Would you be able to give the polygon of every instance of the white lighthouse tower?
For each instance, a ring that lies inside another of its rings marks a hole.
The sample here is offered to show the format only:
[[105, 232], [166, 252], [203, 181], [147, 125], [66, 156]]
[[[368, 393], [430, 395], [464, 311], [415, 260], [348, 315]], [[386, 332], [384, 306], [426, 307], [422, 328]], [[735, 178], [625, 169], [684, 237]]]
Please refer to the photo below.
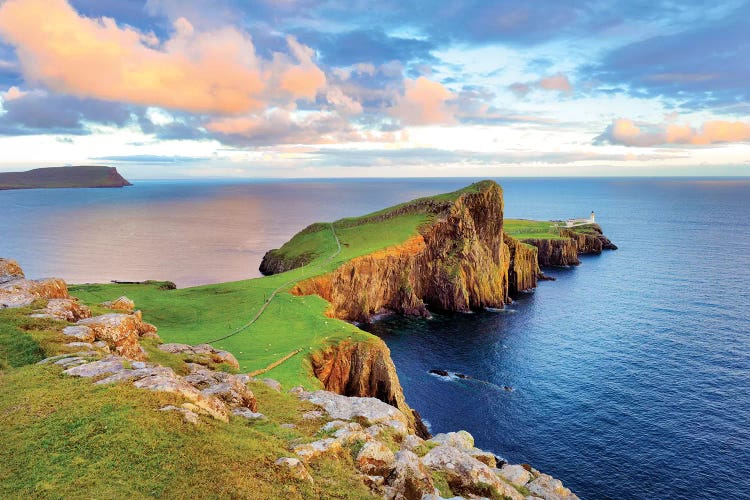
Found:
[[592, 210], [590, 214], [589, 221], [591, 223], [595, 223], [595, 212], [593, 211]]

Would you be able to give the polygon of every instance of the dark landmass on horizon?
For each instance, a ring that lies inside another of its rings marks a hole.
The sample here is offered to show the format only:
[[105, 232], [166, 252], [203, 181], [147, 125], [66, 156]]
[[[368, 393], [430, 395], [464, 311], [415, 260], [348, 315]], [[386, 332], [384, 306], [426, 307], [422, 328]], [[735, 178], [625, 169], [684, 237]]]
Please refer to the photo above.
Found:
[[107, 188], [129, 186], [133, 185], [119, 174], [115, 167], [99, 166], [71, 166], [67, 167], [56, 167], [40, 168], [22, 172], [12, 172], [0, 173], [0, 190], [50, 188]]

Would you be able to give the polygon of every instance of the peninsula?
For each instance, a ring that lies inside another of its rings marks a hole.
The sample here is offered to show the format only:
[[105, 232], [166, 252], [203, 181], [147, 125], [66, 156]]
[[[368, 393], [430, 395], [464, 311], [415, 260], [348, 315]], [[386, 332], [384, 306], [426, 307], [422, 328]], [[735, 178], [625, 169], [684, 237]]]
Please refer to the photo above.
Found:
[[40, 168], [22, 172], [0, 172], [0, 190], [51, 188], [104, 188], [123, 187], [133, 185], [120, 175], [116, 168], [104, 166], [68, 166], [64, 167], [56, 167]]
[[578, 253], [596, 253], [613, 246], [596, 225], [557, 230], [552, 222], [504, 221], [502, 188], [492, 181], [482, 181], [455, 192], [419, 199], [360, 217], [310, 225], [262, 260], [263, 278], [179, 290], [161, 283], [69, 285], [60, 279], [28, 280], [16, 262], [0, 259], [0, 410], [8, 420], [1, 431], [3, 442], [13, 443], [0, 453], [9, 473], [0, 480], [0, 491], [37, 494], [52, 488], [55, 494], [109, 492], [115, 495], [222, 496], [361, 498], [434, 498], [458, 495], [497, 498], [578, 498], [557, 480], [527, 465], [511, 465], [474, 446], [473, 438], [464, 431], [431, 436], [417, 412], [408, 406], [386, 344], [356, 326], [385, 312], [425, 316], [438, 309], [460, 311], [504, 307], [516, 293], [534, 288], [541, 278], [540, 255], [553, 265], [575, 265]]

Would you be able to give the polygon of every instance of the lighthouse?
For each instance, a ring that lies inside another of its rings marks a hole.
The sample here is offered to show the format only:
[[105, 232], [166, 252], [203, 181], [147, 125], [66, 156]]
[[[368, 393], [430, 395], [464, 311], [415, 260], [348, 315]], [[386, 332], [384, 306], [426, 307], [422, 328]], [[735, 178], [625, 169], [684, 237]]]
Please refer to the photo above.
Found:
[[595, 223], [595, 215], [594, 211], [591, 211], [589, 219], [590, 224], [591, 223]]

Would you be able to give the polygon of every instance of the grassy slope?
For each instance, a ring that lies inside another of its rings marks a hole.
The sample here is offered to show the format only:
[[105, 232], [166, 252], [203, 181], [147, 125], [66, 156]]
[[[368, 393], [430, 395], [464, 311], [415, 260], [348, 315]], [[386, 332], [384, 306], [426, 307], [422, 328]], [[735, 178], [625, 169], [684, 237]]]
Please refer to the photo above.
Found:
[[[159, 290], [157, 285], [125, 285], [107, 284], [79, 285], [71, 287], [71, 293], [87, 303], [94, 304], [123, 295], [130, 297], [142, 311], [146, 320], [158, 326], [160, 335], [166, 342], [197, 343], [212, 343], [215, 347], [231, 351], [237, 358], [243, 371], [258, 371], [298, 349], [304, 350], [264, 375], [278, 380], [286, 387], [301, 385], [314, 389], [320, 385], [312, 375], [306, 353], [320, 349], [325, 344], [349, 338], [357, 340], [373, 339], [371, 335], [346, 322], [328, 318], [323, 314], [328, 304], [317, 296], [296, 297], [286, 292], [298, 281], [333, 270], [352, 258], [402, 243], [417, 233], [419, 226], [429, 221], [431, 216], [424, 213], [407, 213], [382, 220], [391, 212], [422, 201], [416, 200], [356, 218], [342, 219], [331, 224], [317, 224], [299, 233], [280, 249], [288, 257], [312, 253], [315, 258], [306, 266], [276, 275], [249, 280], [175, 290]], [[271, 294], [280, 287], [281, 292], [277, 294], [258, 321], [231, 337], [215, 341], [230, 334], [248, 323]], [[438, 201], [452, 201], [465, 192], [477, 191], [487, 185], [484, 181], [455, 192], [443, 194], [429, 198]], [[332, 229], [332, 225], [341, 245], [340, 254]]]
[[505, 219], [503, 225], [505, 233], [517, 239], [561, 239], [559, 231], [553, 227], [553, 223], [548, 221], [537, 221], [521, 219]]
[[[155, 497], [175, 498], [198, 497], [221, 498], [371, 498], [355, 471], [350, 453], [318, 460], [309, 469], [315, 481], [314, 485], [292, 479], [273, 463], [278, 457], [290, 456], [289, 443], [313, 441], [321, 422], [303, 419], [302, 414], [314, 407], [287, 394], [277, 393], [259, 382], [250, 385], [267, 420], [252, 423], [236, 418], [227, 424], [205, 418], [198, 427], [185, 423], [178, 414], [157, 410], [165, 405], [182, 403], [176, 396], [134, 389], [130, 384], [96, 386], [88, 380], [60, 376], [61, 367], [32, 364], [45, 356], [63, 350], [59, 323], [24, 317], [31, 309], [0, 310], [0, 350], [6, 365], [0, 371], [0, 464], [0, 498], [136, 498]], [[174, 355], [172, 360], [158, 360], [176, 368], [184, 362]], [[296, 424], [294, 429], [280, 427], [284, 423]]]

